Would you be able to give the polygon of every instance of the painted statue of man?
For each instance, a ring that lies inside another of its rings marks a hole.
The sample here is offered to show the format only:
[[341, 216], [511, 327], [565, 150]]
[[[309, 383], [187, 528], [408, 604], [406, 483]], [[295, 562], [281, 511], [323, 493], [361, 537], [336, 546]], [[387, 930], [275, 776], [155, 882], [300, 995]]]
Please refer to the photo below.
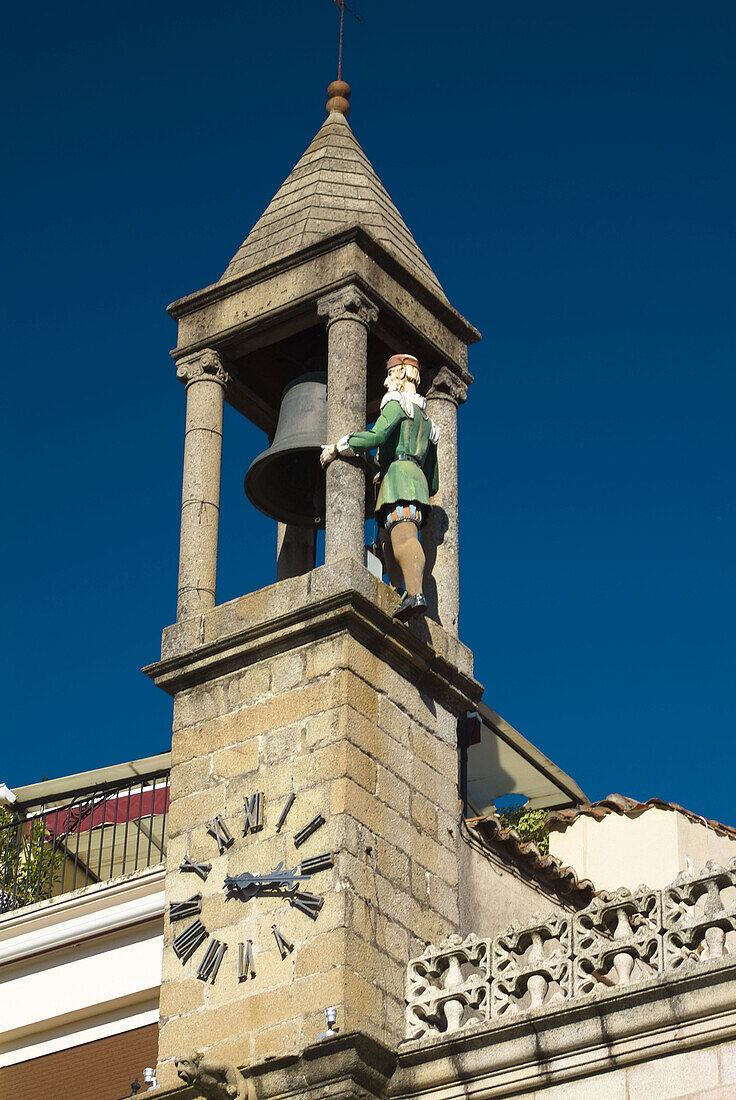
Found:
[[426, 558], [418, 535], [430, 512], [430, 498], [437, 492], [439, 485], [437, 457], [438, 428], [426, 414], [426, 399], [417, 393], [420, 377], [418, 360], [412, 355], [398, 353], [387, 361], [386, 394], [381, 403], [380, 415], [373, 428], [349, 435], [323, 449], [320, 460], [324, 467], [340, 456], [353, 456], [378, 448], [379, 486], [375, 511], [381, 533], [380, 538], [389, 578], [398, 589], [404, 588], [404, 597], [393, 617], [404, 621], [417, 614], [425, 614], [427, 605], [422, 591]]

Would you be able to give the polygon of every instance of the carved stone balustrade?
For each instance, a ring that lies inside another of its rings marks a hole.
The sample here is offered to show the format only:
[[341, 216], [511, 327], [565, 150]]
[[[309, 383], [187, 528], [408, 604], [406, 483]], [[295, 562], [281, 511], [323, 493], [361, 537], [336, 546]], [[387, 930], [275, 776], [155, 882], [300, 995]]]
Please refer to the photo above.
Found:
[[602, 986], [622, 986], [651, 977], [662, 970], [660, 929], [661, 923], [660, 892], [641, 887], [634, 893], [624, 888], [597, 896], [586, 909], [577, 914], [574, 919], [574, 964], [573, 993], [577, 996], [590, 994]]
[[698, 877], [684, 871], [663, 892], [664, 957], [666, 967], [676, 969], [683, 965], [720, 957], [736, 952], [736, 857], [724, 868], [710, 860]]
[[490, 940], [479, 939], [471, 933], [465, 940], [455, 933], [437, 947], [429, 946], [419, 958], [410, 962], [407, 977], [407, 1021], [409, 1038], [420, 1038], [424, 1035], [450, 1032], [490, 1018]]
[[535, 913], [536, 924], [523, 928], [519, 922], [513, 922], [508, 931], [493, 942], [493, 962], [492, 1011], [494, 1016], [523, 1012], [564, 1000], [571, 994], [571, 930], [569, 916], [551, 915], [545, 920]]
[[673, 975], [683, 967], [701, 966], [730, 954], [736, 955], [736, 858], [723, 867], [710, 861], [697, 876], [683, 871], [671, 885], [660, 891], [641, 886], [635, 891], [600, 892], [586, 908], [574, 914], [556, 913], [544, 919], [536, 915], [522, 926], [518, 921], [492, 941], [469, 935], [465, 940], [455, 934], [437, 946], [429, 945], [422, 955], [409, 963], [407, 981], [407, 1039], [416, 1039], [450, 1032], [492, 1019], [551, 1009], [562, 1002], [611, 995], [621, 988]]

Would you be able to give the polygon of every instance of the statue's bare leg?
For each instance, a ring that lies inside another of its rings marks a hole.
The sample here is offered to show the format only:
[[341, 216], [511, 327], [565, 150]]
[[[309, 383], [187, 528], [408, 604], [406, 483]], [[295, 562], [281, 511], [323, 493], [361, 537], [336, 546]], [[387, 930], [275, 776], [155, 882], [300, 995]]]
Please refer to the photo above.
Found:
[[411, 521], [405, 520], [395, 523], [390, 530], [390, 539], [394, 557], [402, 573], [406, 590], [410, 596], [414, 596], [422, 592], [425, 564], [425, 556], [419, 538], [419, 532], [417, 526]]
[[388, 575], [390, 583], [399, 591], [403, 590], [404, 584], [403, 575], [394, 555], [392, 547], [390, 533], [383, 529], [381, 529], [379, 537], [386, 571]]

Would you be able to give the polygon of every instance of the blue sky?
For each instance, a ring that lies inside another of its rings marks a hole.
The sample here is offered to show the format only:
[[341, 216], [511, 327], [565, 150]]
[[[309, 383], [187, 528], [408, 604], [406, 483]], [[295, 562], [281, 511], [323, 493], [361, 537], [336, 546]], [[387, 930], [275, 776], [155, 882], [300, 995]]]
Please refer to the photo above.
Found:
[[[353, 0], [365, 24], [347, 18], [344, 75], [353, 86], [351, 125], [456, 307], [484, 333], [470, 357], [475, 383], [461, 415], [462, 639], [472, 647], [487, 701], [598, 799], [613, 790], [642, 799], [655, 795], [734, 824], [731, 754], [734, 720], [734, 234], [734, 6], [730, 3], [507, 3]], [[216, 279], [322, 122], [325, 86], [335, 74], [337, 12], [331, 0], [106, 6], [73, 0], [67, 5], [16, 6], [7, 18], [1, 79], [7, 161], [2, 183], [5, 500], [3, 653], [5, 732], [0, 778], [13, 786], [159, 752], [168, 746], [172, 703], [138, 672], [158, 655], [160, 629], [174, 619], [184, 402], [168, 352], [176, 338], [165, 304]], [[228, 409], [224, 454], [219, 599], [231, 598], [273, 580], [273, 529], [242, 496], [242, 476], [264, 439]]]

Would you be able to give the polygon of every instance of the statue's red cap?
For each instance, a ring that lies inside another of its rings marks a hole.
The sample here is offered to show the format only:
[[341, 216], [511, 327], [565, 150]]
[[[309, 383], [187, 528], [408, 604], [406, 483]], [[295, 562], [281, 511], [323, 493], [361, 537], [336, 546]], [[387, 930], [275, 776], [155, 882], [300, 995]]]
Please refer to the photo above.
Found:
[[395, 367], [403, 365], [411, 365], [419, 369], [419, 364], [418, 360], [415, 356], [408, 354], [397, 354], [390, 357], [386, 364], [386, 369], [390, 370]]

